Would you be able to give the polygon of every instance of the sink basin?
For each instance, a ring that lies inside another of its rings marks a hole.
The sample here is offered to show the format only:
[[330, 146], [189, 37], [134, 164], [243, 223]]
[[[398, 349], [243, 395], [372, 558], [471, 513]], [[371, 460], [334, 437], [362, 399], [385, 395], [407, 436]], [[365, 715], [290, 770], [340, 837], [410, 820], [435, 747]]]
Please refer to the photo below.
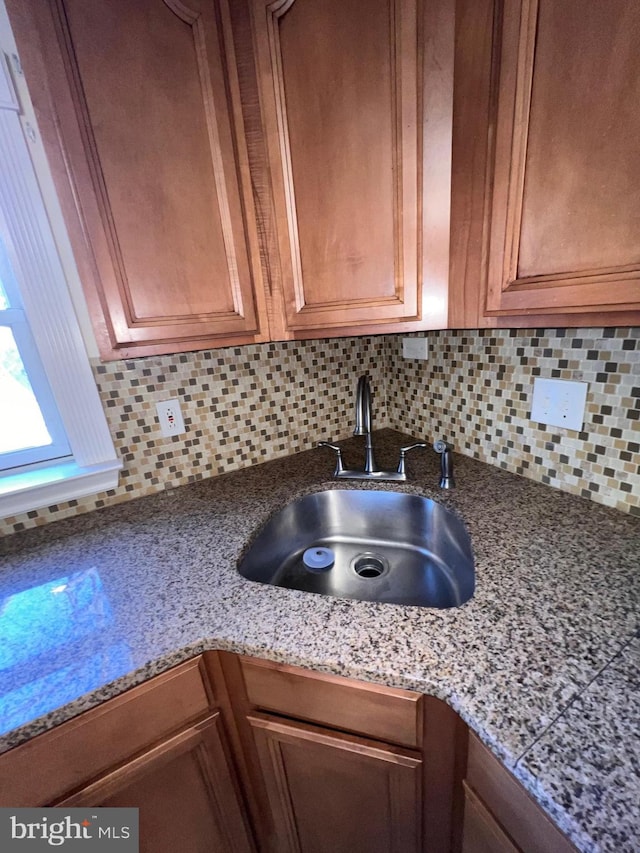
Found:
[[273, 516], [260, 530], [238, 565], [239, 572], [247, 579], [283, 587], [339, 597], [390, 603], [440, 608], [460, 606], [473, 596], [475, 583], [474, 561], [469, 536], [458, 518], [436, 502], [420, 496], [396, 492], [361, 490], [328, 490], [297, 499]]

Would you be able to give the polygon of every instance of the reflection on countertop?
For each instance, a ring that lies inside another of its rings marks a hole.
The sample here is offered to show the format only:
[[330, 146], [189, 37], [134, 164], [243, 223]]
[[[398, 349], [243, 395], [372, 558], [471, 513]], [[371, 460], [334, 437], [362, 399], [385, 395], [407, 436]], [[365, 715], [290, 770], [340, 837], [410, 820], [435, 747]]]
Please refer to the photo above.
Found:
[[60, 707], [131, 671], [132, 663], [129, 647], [125, 642], [112, 636], [113, 615], [97, 569], [91, 566], [85, 570], [32, 586], [0, 599], [0, 735]]
[[[7, 623], [1, 624], [0, 719], [0, 750], [7, 749], [204, 650], [219, 648], [429, 693], [447, 701], [511, 769], [581, 850], [630, 851], [640, 847], [638, 682], [624, 664], [637, 647], [640, 624], [640, 520], [568, 495], [461, 456], [456, 457], [457, 490], [438, 491], [439, 466], [435, 453], [410, 458], [407, 484], [335, 483], [326, 453], [315, 450], [11, 536], [0, 542], [0, 601]], [[460, 515], [470, 534], [476, 561], [476, 593], [462, 608], [439, 610], [338, 599], [250, 582], [239, 575], [235, 565], [260, 524], [295, 497], [337, 486], [414, 492], [434, 499]], [[392, 465], [407, 437], [385, 429], [375, 435], [379, 465]], [[344, 443], [346, 465], [361, 463], [361, 442], [354, 438]]]

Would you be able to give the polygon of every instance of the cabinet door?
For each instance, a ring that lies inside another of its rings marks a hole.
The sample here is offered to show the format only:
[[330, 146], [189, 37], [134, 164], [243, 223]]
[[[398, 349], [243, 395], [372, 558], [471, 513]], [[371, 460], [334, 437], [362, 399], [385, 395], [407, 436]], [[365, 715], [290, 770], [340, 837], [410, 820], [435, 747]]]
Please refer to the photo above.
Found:
[[[450, 167], [450, 105], [453, 84], [448, 72], [453, 53], [453, 27], [448, 28], [447, 2], [427, 4], [440, 20], [428, 34], [429, 52], [425, 59], [423, 5], [414, 0], [251, 0], [263, 123], [266, 136], [278, 251], [270, 270], [282, 303], [279, 336], [310, 337], [310, 330], [338, 330], [383, 324], [432, 323], [432, 327], [445, 326], [448, 252], [448, 182]], [[439, 163], [431, 172], [421, 157], [429, 144]], [[425, 67], [439, 70], [424, 84]], [[434, 265], [426, 274], [423, 249]]]
[[521, 785], [474, 735], [470, 733], [469, 741], [467, 773], [464, 785], [465, 800], [463, 853], [511, 853], [517, 851], [528, 853], [577, 853], [576, 849], [551, 821]]
[[14, 0], [9, 6], [43, 134], [48, 147], [75, 254], [90, 303], [103, 356], [108, 358], [178, 351], [267, 338], [255, 226], [227, 0]]
[[506, 0], [502, 8], [494, 179], [490, 218], [487, 306], [488, 314], [556, 314], [625, 311], [640, 308], [640, 170], [639, 165], [640, 111], [636, 108], [640, 97], [640, 4], [623, 0], [597, 4], [588, 0]]
[[137, 807], [140, 811], [140, 852], [146, 853], [247, 853], [254, 850], [227, 757], [220, 716], [216, 713], [205, 721], [182, 732], [120, 768], [55, 805], [62, 806]]
[[462, 840], [462, 853], [520, 853], [478, 798], [465, 785], [464, 818]]
[[266, 715], [249, 716], [258, 751], [261, 768], [271, 807], [278, 853], [327, 853], [408, 853], [421, 850], [421, 756], [406, 750], [294, 722], [284, 722]]

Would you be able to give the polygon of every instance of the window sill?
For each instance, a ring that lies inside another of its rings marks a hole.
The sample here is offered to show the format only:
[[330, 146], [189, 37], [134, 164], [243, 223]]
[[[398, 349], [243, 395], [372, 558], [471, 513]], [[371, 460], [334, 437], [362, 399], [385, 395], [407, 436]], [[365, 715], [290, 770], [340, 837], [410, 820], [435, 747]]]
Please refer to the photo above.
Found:
[[51, 465], [47, 467], [0, 477], [0, 519], [26, 512], [105, 491], [116, 487], [118, 483], [118, 473], [122, 466], [121, 460], [114, 459], [100, 464], [83, 467], [71, 461]]

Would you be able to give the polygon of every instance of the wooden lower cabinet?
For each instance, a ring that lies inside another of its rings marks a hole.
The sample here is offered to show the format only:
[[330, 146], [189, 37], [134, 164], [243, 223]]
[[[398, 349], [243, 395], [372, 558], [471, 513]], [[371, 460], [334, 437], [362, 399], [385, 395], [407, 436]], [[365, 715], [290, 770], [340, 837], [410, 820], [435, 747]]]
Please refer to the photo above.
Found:
[[227, 701], [224, 686], [215, 676], [216, 654], [212, 653], [206, 661], [204, 655], [177, 667], [33, 739], [0, 756], [0, 806], [137, 807], [140, 811], [140, 853], [250, 853], [255, 849], [222, 716], [215, 706]]
[[215, 713], [197, 725], [188, 728], [85, 788], [55, 804], [59, 806], [139, 807], [140, 853], [224, 853], [243, 853], [255, 850], [244, 821], [244, 810], [237, 796], [233, 771], [227, 758], [225, 740], [220, 713]]
[[466, 776], [464, 783], [464, 811], [462, 853], [576, 853], [576, 849], [549, 819], [519, 783], [474, 735], [470, 732]]
[[281, 853], [403, 853], [418, 853], [421, 849], [421, 754], [408, 750], [295, 722], [284, 721], [267, 715], [256, 715], [248, 718], [254, 737], [274, 821], [276, 849]]
[[206, 652], [0, 755], [0, 807], [137, 807], [140, 811], [140, 853], [373, 853], [575, 853], [575, 849], [518, 783], [443, 701], [416, 693], [223, 652]]
[[482, 802], [465, 783], [464, 788], [464, 817], [462, 841], [462, 853], [519, 853], [517, 849], [495, 819]]
[[264, 660], [219, 653], [230, 695], [246, 766], [255, 800], [252, 805], [260, 849], [270, 853], [357, 853], [418, 853], [449, 853], [452, 849], [454, 801], [456, 783], [456, 744], [465, 732], [456, 714], [441, 701], [414, 692], [301, 669]]

